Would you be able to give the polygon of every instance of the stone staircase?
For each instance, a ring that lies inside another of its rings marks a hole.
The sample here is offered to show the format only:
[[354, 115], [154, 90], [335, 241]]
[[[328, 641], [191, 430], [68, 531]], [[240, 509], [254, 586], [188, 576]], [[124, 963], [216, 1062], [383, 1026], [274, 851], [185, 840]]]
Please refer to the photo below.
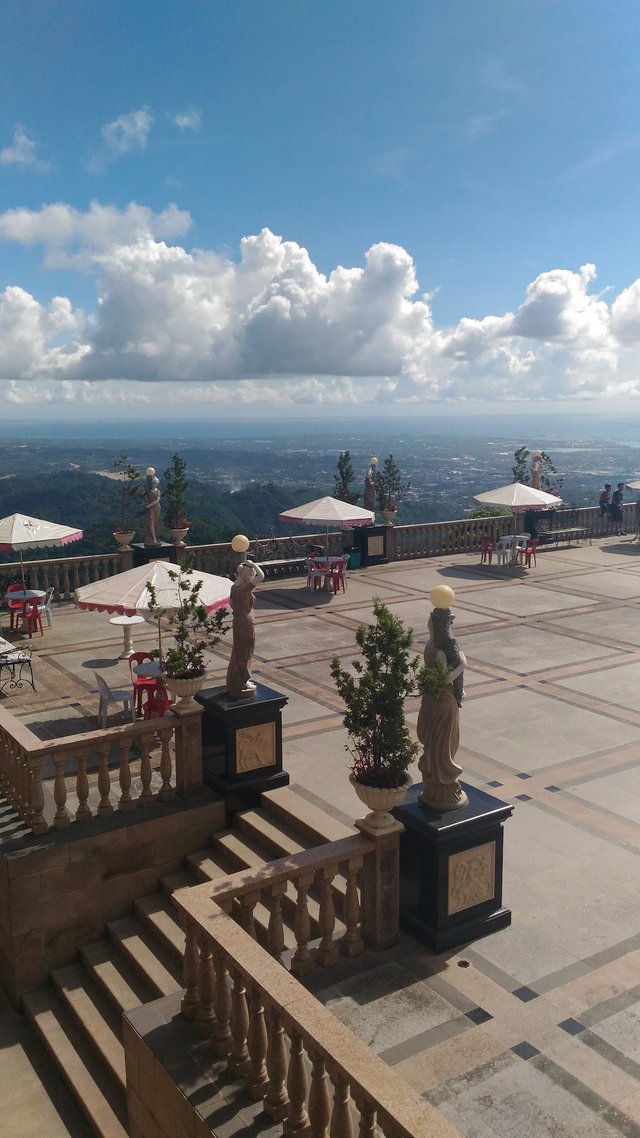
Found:
[[[350, 835], [355, 832], [308, 803], [288, 786], [263, 795], [260, 807], [236, 816], [234, 827], [216, 834], [210, 847], [187, 856], [184, 869], [161, 878], [159, 891], [136, 900], [129, 914], [109, 922], [103, 938], [80, 946], [76, 963], [52, 971], [48, 985], [24, 996], [24, 1009], [44, 1043], [60, 1073], [96, 1134], [103, 1138], [125, 1138], [127, 1132], [126, 1081], [121, 1022], [124, 1011], [181, 990], [184, 937], [169, 897], [177, 889], [211, 880]], [[285, 928], [285, 951], [296, 947], [288, 917], [292, 919], [295, 893], [292, 889], [282, 905]], [[254, 915], [259, 938], [265, 937], [269, 914], [265, 907], [257, 904]], [[345, 884], [339, 877], [334, 883], [336, 912], [339, 919]], [[316, 937], [318, 904], [310, 895], [309, 910]], [[335, 934], [341, 934], [338, 920]]]

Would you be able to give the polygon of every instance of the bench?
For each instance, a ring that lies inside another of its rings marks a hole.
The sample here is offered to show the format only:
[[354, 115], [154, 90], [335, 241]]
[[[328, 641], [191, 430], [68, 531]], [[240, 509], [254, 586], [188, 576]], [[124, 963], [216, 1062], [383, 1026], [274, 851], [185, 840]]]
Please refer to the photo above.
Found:
[[297, 573], [306, 572], [307, 568], [307, 559], [312, 553], [322, 552], [322, 548], [302, 539], [289, 538], [282, 540], [275, 539], [260, 541], [255, 541], [248, 555], [261, 569], [264, 573], [266, 578]]
[[541, 530], [538, 535], [540, 544], [548, 544], [555, 542], [556, 546], [562, 541], [569, 543], [586, 539], [588, 535], [587, 527], [583, 526], [576, 526], [560, 529], [555, 529]]
[[33, 678], [31, 655], [31, 650], [27, 647], [17, 647], [0, 636], [0, 694], [6, 690], [11, 691], [22, 688], [25, 684], [29, 684], [34, 691], [36, 690]]

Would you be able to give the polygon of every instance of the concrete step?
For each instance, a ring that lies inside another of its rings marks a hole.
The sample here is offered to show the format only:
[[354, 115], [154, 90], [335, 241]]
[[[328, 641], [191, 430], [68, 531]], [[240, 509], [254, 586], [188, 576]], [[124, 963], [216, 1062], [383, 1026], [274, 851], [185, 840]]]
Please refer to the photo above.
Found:
[[294, 830], [306, 840], [307, 848], [327, 842], [340, 840], [358, 833], [356, 827], [345, 825], [305, 799], [290, 786], [264, 792], [261, 797], [262, 808]]
[[51, 971], [51, 979], [61, 1000], [86, 1038], [88, 1045], [92, 1047], [98, 1059], [103, 1062], [124, 1095], [126, 1095], [126, 1080], [121, 1021], [80, 963]]
[[126, 960], [115, 952], [114, 946], [108, 938], [104, 937], [97, 941], [82, 945], [79, 950], [79, 956], [86, 970], [108, 999], [118, 1014], [148, 1002], [155, 997], [155, 993], [149, 984], [144, 981], [133, 967], [128, 964]]
[[[146, 926], [175, 957], [181, 968], [184, 954], [185, 935], [178, 921], [178, 912], [161, 891], [138, 899], [134, 903], [134, 911]], [[190, 883], [195, 884], [193, 877]]]
[[62, 1004], [53, 987], [48, 986], [23, 996], [24, 1009], [82, 1112], [99, 1138], [128, 1138], [126, 1127], [127, 1117], [126, 1102], [119, 1087], [111, 1081], [105, 1069], [93, 1057], [85, 1039]]
[[190, 886], [198, 882], [187, 868], [163, 876], [160, 880], [160, 885], [163, 893], [168, 897], [178, 889]]
[[154, 936], [136, 916], [127, 916], [107, 923], [107, 931], [110, 939], [154, 993], [154, 997], [168, 995], [182, 989], [182, 965]]

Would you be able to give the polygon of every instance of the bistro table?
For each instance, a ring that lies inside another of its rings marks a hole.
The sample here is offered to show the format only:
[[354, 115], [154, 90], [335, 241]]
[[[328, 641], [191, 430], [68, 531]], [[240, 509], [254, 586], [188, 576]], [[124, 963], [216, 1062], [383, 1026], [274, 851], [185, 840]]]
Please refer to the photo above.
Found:
[[5, 601], [16, 600], [40, 600], [44, 598], [47, 592], [40, 590], [24, 589], [26, 590], [17, 590], [6, 593], [4, 596]]
[[115, 626], [121, 626], [123, 630], [124, 643], [122, 652], [120, 654], [119, 659], [128, 659], [133, 652], [132, 629], [134, 625], [145, 623], [145, 618], [139, 614], [131, 615], [116, 615], [108, 619], [109, 623]]
[[132, 670], [136, 675], [148, 678], [160, 678], [162, 671], [161, 665], [159, 660], [145, 660], [138, 664], [134, 664]]

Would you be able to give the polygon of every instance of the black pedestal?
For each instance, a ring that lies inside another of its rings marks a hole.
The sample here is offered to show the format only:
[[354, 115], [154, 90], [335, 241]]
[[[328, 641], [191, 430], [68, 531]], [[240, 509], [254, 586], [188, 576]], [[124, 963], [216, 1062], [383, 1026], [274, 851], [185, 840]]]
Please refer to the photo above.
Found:
[[441, 813], [417, 801], [423, 786], [419, 783], [412, 787], [402, 804], [391, 812], [406, 827], [400, 841], [400, 922], [402, 927], [437, 952], [458, 946], [509, 925], [512, 913], [502, 905], [503, 823], [511, 814], [514, 807], [482, 791], [464, 784], [470, 804], [458, 810]]
[[177, 547], [172, 543], [161, 541], [154, 545], [146, 545], [141, 542], [132, 542], [131, 547], [133, 550], [133, 564], [134, 568], [159, 560], [173, 564], [178, 564]]
[[388, 557], [386, 551], [386, 536], [387, 527], [383, 525], [357, 527], [354, 531], [354, 544], [361, 552], [361, 565], [365, 567], [371, 565], [388, 563]]
[[236, 700], [229, 698], [225, 687], [204, 688], [193, 698], [205, 708], [202, 718], [203, 772], [205, 783], [225, 796], [230, 813], [255, 806], [262, 792], [289, 784], [289, 776], [282, 769], [282, 707], [289, 701], [287, 697], [261, 684], [256, 684], [256, 691], [249, 697]]

